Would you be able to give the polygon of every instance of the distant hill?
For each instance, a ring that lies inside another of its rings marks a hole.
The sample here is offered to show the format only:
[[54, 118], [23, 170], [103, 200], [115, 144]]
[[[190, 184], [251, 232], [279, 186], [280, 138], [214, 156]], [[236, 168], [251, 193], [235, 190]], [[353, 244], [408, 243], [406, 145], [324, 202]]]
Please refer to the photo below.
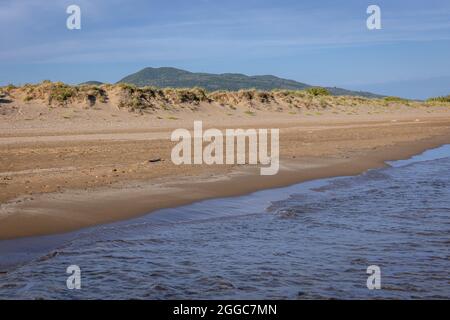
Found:
[[[179, 69], [169, 67], [155, 68], [148, 67], [121, 79], [118, 83], [127, 83], [139, 86], [171, 87], [180, 88], [201, 87], [208, 91], [224, 90], [235, 91], [242, 89], [248, 89], [271, 90], [276, 89], [301, 90], [309, 88], [314, 86], [292, 80], [283, 79], [272, 75], [250, 76], [242, 74], [229, 73], [221, 74], [195, 73]], [[334, 95], [342, 95], [361, 96], [373, 98], [382, 96], [367, 92], [346, 90], [341, 88], [331, 87], [326, 88]]]
[[102, 85], [103, 83], [104, 82], [94, 81], [87, 81], [79, 84], [82, 85]]

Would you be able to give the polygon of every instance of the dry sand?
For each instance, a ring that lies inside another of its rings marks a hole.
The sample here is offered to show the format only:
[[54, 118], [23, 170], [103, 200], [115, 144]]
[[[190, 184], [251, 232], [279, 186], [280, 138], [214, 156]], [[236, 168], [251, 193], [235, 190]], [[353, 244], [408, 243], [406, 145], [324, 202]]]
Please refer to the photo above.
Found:
[[[326, 177], [358, 174], [368, 169], [384, 166], [384, 161], [406, 158], [430, 148], [450, 142], [450, 107], [442, 105], [428, 106], [415, 103], [414, 107], [398, 104], [385, 106], [377, 105], [369, 106], [362, 102], [357, 105], [329, 105], [321, 111], [298, 108], [295, 113], [273, 108], [266, 110], [258, 104], [252, 106], [255, 113], [247, 112], [249, 106], [233, 109], [211, 104], [199, 104], [194, 108], [173, 108], [169, 110], [158, 110], [149, 114], [139, 114], [117, 108], [115, 99], [89, 108], [82, 104], [73, 103], [65, 107], [50, 108], [38, 100], [24, 103], [20, 92], [13, 92], [7, 101], [0, 104], [0, 239], [4, 239], [66, 232], [89, 226], [138, 216], [160, 208], [176, 206], [208, 198], [240, 195], [262, 189], [283, 186], [303, 181]], [[260, 176], [256, 166], [208, 166], [204, 165], [174, 166], [169, 158], [174, 143], [170, 142], [170, 133], [175, 128], [192, 129], [194, 120], [204, 120], [204, 127], [227, 128], [280, 128], [281, 171], [275, 176]], [[150, 163], [156, 157], [164, 161]]]

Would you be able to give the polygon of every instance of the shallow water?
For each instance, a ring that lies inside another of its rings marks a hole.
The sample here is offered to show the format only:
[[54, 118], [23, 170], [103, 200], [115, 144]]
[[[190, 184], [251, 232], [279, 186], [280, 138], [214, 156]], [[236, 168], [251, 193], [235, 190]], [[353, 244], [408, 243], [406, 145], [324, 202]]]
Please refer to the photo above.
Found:
[[[163, 299], [167, 298], [246, 299], [280, 298], [285, 299], [338, 298], [342, 299], [365, 298], [450, 298], [449, 256], [450, 230], [450, 148], [446, 146], [407, 161], [391, 163], [392, 167], [370, 171], [359, 176], [328, 179], [299, 184], [289, 187], [258, 192], [248, 196], [205, 201], [178, 208], [162, 210], [141, 218], [90, 229], [70, 235], [56, 249], [44, 242], [39, 248], [46, 252], [0, 275], [0, 298], [82, 298], [118, 298]], [[66, 268], [72, 264], [79, 265], [82, 271], [82, 289], [77, 292], [66, 289]], [[371, 265], [378, 265], [381, 269], [381, 290], [368, 290], [366, 268]], [[24, 239], [19, 246], [26, 247], [34, 239]]]

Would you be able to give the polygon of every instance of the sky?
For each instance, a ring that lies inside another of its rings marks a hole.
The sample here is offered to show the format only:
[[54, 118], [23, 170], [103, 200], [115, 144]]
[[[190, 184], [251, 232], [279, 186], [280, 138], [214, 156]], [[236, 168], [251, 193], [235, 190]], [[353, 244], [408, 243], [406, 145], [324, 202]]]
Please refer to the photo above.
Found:
[[[113, 83], [145, 67], [171, 66], [195, 72], [224, 73], [228, 72], [255, 75], [270, 74], [314, 85], [333, 86], [417, 99], [450, 94], [450, 0], [369, 0], [324, 1], [282, 0], [146, 0], [0, 0], [0, 85], [33, 83], [48, 79], [74, 84], [90, 80]], [[81, 30], [70, 30], [66, 27], [67, 7], [74, 4], [81, 8]], [[366, 25], [368, 5], [378, 5], [381, 10], [381, 30], [369, 30]]]

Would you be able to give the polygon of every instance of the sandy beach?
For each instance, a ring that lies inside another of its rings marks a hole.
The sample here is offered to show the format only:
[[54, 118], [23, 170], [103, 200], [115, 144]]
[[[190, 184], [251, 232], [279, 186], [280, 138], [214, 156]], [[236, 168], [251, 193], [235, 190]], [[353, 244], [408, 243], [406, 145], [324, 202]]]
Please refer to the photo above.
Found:
[[305, 309], [304, 300], [450, 300], [449, 264], [450, 222], [450, 27], [450, 1], [382, 1], [378, 3], [285, 1], [203, 1], [196, 3], [177, 1], [23, 1], [3, 0], [0, 6], [1, 42], [5, 44], [0, 58], [0, 301], [7, 300], [139, 300], [162, 318], [219, 318], [223, 316], [277, 318]]
[[[430, 106], [416, 101], [412, 106], [399, 103], [384, 106], [363, 100], [355, 105], [349, 103], [336, 104], [336, 99], [331, 96], [328, 106], [314, 108], [301, 106], [293, 111], [285, 105], [275, 102], [268, 107], [257, 103], [252, 105], [252, 113], [248, 112], [249, 106], [239, 102], [232, 108], [212, 103], [188, 104], [175, 104], [171, 110], [159, 109], [150, 113], [138, 113], [117, 107], [117, 97], [111, 96], [108, 102], [89, 107], [77, 102], [58, 107], [51, 107], [39, 101], [24, 102], [24, 93], [17, 89], [10, 93], [8, 103], [1, 103], [0, 130], [0, 239], [5, 239], [67, 232], [85, 227], [143, 215], [157, 209], [182, 205], [205, 199], [240, 195], [263, 189], [278, 187], [319, 178], [358, 174], [368, 169], [384, 166], [384, 161], [402, 159], [443, 144], [450, 143], [450, 107], [443, 105]], [[280, 128], [280, 172], [274, 176], [260, 176], [257, 166], [243, 165], [189, 165], [175, 166], [169, 156], [174, 143], [170, 141], [170, 133], [177, 128], [192, 129], [194, 120], [202, 120], [205, 128]]]

